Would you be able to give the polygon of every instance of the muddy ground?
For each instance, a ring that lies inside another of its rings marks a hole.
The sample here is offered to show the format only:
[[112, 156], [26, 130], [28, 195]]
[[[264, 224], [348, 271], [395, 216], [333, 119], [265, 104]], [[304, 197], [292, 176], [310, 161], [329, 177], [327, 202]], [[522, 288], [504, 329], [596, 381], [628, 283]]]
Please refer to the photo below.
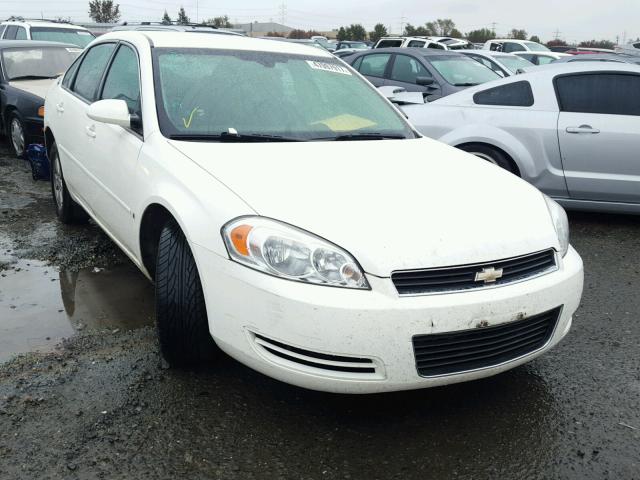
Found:
[[640, 217], [587, 214], [571, 214], [572, 242], [584, 258], [586, 273], [584, 298], [569, 335], [555, 350], [525, 366], [493, 378], [455, 386], [403, 393], [354, 397], [306, 391], [268, 379], [227, 358], [196, 373], [163, 368], [152, 326], [152, 288], [96, 226], [64, 227], [55, 221], [47, 182], [34, 182], [25, 163], [11, 158], [0, 143], [0, 362], [0, 479], [186, 478], [191, 479], [349, 479], [455, 479], [640, 479]]

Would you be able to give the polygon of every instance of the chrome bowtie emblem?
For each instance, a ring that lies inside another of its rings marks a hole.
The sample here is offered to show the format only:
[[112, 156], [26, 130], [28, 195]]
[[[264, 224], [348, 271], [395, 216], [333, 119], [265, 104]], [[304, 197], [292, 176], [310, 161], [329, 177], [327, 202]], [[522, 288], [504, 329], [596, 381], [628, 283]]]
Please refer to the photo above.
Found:
[[490, 268], [483, 268], [482, 272], [477, 272], [475, 276], [475, 281], [477, 282], [492, 283], [503, 276], [503, 269], [496, 269], [492, 267]]

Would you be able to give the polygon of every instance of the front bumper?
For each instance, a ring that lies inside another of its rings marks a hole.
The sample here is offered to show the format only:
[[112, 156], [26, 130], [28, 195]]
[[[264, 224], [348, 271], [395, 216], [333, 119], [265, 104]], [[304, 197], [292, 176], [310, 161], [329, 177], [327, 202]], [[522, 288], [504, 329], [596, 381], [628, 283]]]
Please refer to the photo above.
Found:
[[43, 130], [44, 126], [44, 122], [42, 118], [38, 117], [30, 117], [25, 120], [24, 124], [25, 134], [25, 147], [31, 144], [44, 144], [44, 134]]
[[[556, 345], [568, 332], [573, 314], [579, 305], [583, 283], [583, 262], [572, 247], [556, 271], [530, 280], [496, 288], [438, 295], [399, 297], [390, 279], [367, 275], [372, 291], [362, 291], [311, 285], [275, 278], [242, 266], [197, 245], [192, 245], [201, 276], [212, 336], [223, 350], [241, 362], [271, 377], [309, 389], [345, 393], [369, 393], [413, 389], [466, 381], [493, 375], [527, 362]], [[412, 336], [472, 329], [481, 326], [502, 324], [548, 311], [563, 306], [553, 334], [544, 347], [532, 353], [499, 365], [468, 372], [425, 378], [418, 375], [412, 341]], [[338, 367], [331, 370], [316, 367], [305, 352], [315, 352], [322, 363]], [[373, 365], [373, 369], [353, 371], [344, 357], [358, 357], [351, 360], [360, 366]], [[291, 346], [295, 350], [277, 349], [279, 345]], [[288, 355], [272, 355], [280, 351]]]

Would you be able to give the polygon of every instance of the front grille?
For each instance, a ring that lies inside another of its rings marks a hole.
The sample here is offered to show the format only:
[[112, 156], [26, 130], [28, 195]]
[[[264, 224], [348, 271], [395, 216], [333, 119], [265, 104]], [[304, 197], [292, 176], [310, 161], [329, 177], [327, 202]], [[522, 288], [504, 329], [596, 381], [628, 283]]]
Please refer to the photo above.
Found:
[[[555, 250], [551, 249], [535, 253], [503, 260], [460, 266], [419, 270], [393, 272], [391, 278], [397, 290], [400, 295], [415, 295], [433, 293], [441, 293], [458, 291], [510, 283], [539, 275], [556, 269], [556, 257]], [[494, 273], [501, 270], [501, 276], [493, 281], [478, 279], [477, 275], [487, 271]]]
[[562, 306], [550, 311], [521, 320], [495, 326], [452, 332], [413, 336], [413, 344], [418, 374], [427, 377], [460, 373], [495, 366], [518, 358], [531, 353], [543, 347], [552, 337]]
[[254, 333], [256, 343], [270, 354], [285, 360], [309, 367], [317, 368], [334, 372], [355, 373], [362, 373], [369, 374], [376, 373], [375, 364], [370, 358], [349, 357], [322, 353], [299, 348], [276, 341]]

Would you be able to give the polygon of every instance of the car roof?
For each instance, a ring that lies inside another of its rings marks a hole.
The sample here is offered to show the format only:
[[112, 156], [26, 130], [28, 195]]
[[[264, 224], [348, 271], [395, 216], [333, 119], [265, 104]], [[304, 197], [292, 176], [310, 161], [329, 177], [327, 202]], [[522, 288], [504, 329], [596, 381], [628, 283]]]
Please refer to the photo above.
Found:
[[390, 47], [386, 48], [379, 48], [367, 50], [363, 50], [359, 55], [369, 54], [374, 53], [374, 54], [385, 53], [405, 53], [403, 54], [411, 53], [411, 54], [425, 57], [428, 56], [463, 56], [462, 54], [456, 51], [429, 48], [415, 47]]
[[464, 54], [467, 53], [471, 53], [484, 56], [493, 57], [501, 57], [499, 56], [508, 57], [514, 57], [515, 55], [511, 53], [496, 51], [487, 50], [473, 49], [466, 49], [458, 51]]
[[285, 42], [254, 38], [237, 35], [212, 35], [208, 33], [168, 31], [131, 31], [119, 31], [107, 33], [98, 38], [98, 42], [117, 39], [128, 40], [140, 40], [149, 42], [153, 47], [162, 48], [224, 49], [233, 50], [259, 51], [266, 52], [295, 54], [331, 58], [335, 58], [332, 54], [325, 50], [309, 45], [291, 42]]
[[0, 49], [9, 48], [32, 48], [37, 47], [53, 47], [74, 48], [78, 49], [81, 48], [74, 44], [46, 41], [24, 40], [0, 40]]
[[39, 26], [51, 28], [69, 29], [80, 30], [88, 30], [84, 27], [64, 22], [57, 22], [44, 20], [32, 19], [10, 19], [1, 23], [3, 25], [22, 25], [26, 24], [30, 26]]
[[148, 22], [142, 22], [140, 23], [126, 23], [118, 25], [111, 29], [111, 31], [171, 31], [188, 32], [209, 33], [227, 35], [235, 35], [242, 36], [242, 34], [213, 26], [202, 24], [190, 24], [186, 25], [178, 24], [167, 24]]

